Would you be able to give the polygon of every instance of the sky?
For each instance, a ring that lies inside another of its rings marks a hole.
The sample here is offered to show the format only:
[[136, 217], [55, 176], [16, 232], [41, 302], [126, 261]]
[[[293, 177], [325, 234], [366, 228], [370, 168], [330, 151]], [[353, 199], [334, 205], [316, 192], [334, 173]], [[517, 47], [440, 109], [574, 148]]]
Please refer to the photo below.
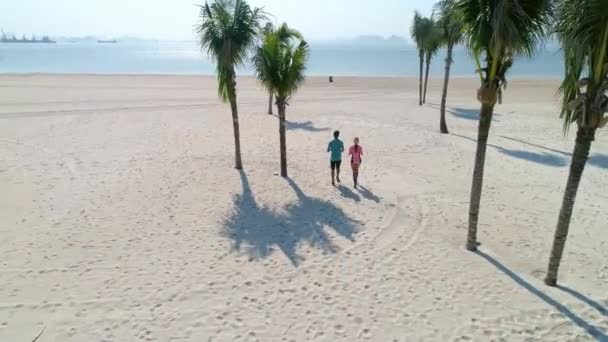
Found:
[[[194, 4], [202, 4], [203, 0], [1, 0], [3, 3], [0, 12], [0, 29], [20, 35], [81, 36], [92, 35], [102, 37], [134, 36], [143, 38], [175, 40], [186, 40], [193, 39], [193, 27], [197, 21], [198, 9]], [[252, 6], [261, 7], [273, 15], [276, 22], [286, 22], [291, 26], [301, 31], [308, 41], [317, 41], [352, 38], [360, 35], [403, 36], [409, 37], [409, 27], [415, 9], [426, 15], [431, 15], [433, 0], [247, 0]]]

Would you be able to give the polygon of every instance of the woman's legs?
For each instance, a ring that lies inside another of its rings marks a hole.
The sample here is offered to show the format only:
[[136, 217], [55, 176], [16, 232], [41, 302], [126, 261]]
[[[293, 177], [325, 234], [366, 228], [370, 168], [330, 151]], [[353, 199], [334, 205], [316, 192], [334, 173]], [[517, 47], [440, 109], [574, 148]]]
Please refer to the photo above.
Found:
[[359, 166], [360, 166], [359, 164], [351, 163], [351, 166], [353, 171], [353, 175], [354, 187], [356, 188], [358, 184], [358, 180]]

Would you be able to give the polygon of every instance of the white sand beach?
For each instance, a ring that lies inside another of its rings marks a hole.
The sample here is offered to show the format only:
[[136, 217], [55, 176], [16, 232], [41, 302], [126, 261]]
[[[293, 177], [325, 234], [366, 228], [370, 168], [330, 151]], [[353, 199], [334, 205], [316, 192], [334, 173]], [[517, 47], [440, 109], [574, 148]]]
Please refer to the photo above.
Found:
[[[476, 78], [452, 80], [449, 96], [448, 135], [439, 134], [440, 79], [432, 79], [426, 106], [417, 106], [417, 79], [337, 77], [331, 85], [326, 78], [310, 78], [287, 107], [289, 180], [279, 177], [278, 118], [266, 114], [267, 96], [252, 78], [238, 78], [239, 104], [244, 172], [235, 171], [232, 127], [229, 106], [219, 101], [214, 77], [174, 76], [2, 75], [0, 83], [0, 341], [31, 341], [42, 332], [38, 342], [59, 341], [608, 341], [608, 132], [599, 130], [579, 192], [560, 275], [561, 289], [542, 285], [575, 137], [563, 137], [556, 93], [560, 80], [511, 79], [502, 105], [497, 106], [488, 149], [480, 222], [480, 254], [465, 251], [468, 204], [477, 128]], [[326, 146], [334, 129], [340, 129], [347, 147], [357, 135], [366, 150], [360, 176], [361, 190], [353, 190], [349, 165], [343, 165], [343, 187], [331, 187]]]

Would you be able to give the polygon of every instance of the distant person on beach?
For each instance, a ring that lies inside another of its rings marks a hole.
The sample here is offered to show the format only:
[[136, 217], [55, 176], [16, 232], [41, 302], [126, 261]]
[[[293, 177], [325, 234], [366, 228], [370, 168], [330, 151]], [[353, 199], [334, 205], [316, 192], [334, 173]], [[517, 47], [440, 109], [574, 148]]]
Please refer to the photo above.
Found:
[[340, 183], [340, 169], [342, 157], [342, 153], [344, 152], [344, 146], [343, 142], [339, 138], [340, 132], [336, 130], [333, 134], [334, 138], [328, 145], [327, 152], [330, 152], [330, 164], [332, 181], [332, 185], [335, 186], [334, 175], [337, 182]]
[[357, 136], [354, 140], [354, 145], [349, 148], [349, 154], [351, 157], [351, 166], [353, 173], [353, 178], [355, 190], [358, 185], [358, 180], [359, 168], [362, 162], [363, 148], [359, 143], [359, 139]]

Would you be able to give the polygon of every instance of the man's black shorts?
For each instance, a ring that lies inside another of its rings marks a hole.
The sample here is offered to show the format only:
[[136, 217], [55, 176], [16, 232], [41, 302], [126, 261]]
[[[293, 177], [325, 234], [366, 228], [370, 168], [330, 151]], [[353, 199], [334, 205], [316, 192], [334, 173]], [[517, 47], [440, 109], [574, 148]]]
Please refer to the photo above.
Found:
[[341, 161], [331, 161], [330, 164], [331, 170], [340, 169], [341, 163]]

